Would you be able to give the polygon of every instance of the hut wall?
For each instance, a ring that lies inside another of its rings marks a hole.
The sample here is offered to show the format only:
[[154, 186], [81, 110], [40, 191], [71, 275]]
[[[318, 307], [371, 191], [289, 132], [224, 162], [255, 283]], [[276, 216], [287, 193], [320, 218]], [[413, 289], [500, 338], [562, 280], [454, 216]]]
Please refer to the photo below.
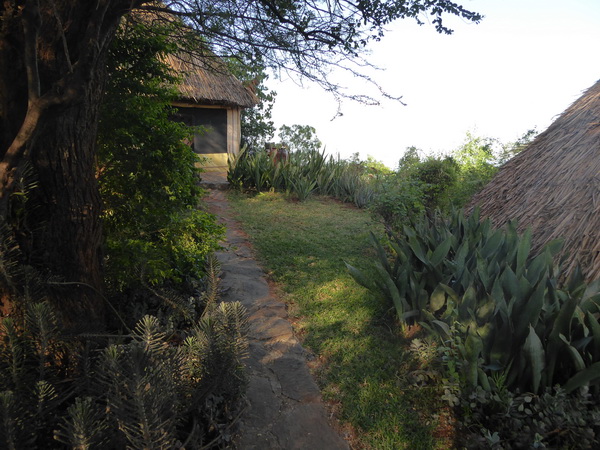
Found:
[[237, 107], [228, 109], [228, 142], [227, 149], [229, 155], [238, 155], [240, 150], [241, 136], [241, 108]]

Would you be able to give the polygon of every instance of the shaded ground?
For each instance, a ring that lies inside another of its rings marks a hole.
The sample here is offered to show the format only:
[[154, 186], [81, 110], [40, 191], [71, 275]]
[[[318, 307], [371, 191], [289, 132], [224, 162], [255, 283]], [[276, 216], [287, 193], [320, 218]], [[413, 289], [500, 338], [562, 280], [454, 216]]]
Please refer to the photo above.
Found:
[[227, 301], [239, 301], [248, 309], [250, 322], [248, 370], [249, 374], [248, 405], [240, 419], [239, 431], [235, 441], [236, 449], [349, 449], [348, 445], [332, 428], [318, 388], [312, 377], [306, 364], [307, 354], [295, 336], [287, 315], [286, 306], [275, 298], [267, 283], [264, 273], [253, 258], [252, 250], [244, 234], [232, 216], [224, 192], [218, 189], [223, 186], [223, 176], [212, 175], [209, 181], [203, 173], [204, 185], [211, 188], [205, 200], [210, 211], [217, 215], [227, 227], [225, 250], [216, 254], [222, 266], [222, 300]]

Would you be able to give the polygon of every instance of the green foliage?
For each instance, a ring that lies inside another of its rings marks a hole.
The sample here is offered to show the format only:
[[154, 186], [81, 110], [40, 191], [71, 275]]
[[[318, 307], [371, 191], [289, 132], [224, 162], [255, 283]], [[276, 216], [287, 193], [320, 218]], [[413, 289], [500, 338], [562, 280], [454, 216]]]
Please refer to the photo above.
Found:
[[534, 139], [537, 133], [532, 129], [525, 133], [514, 142], [503, 144], [496, 139], [485, 137], [478, 137], [467, 131], [465, 142], [451, 154], [458, 166], [458, 177], [450, 192], [450, 198], [452, 205], [459, 207], [463, 206], [492, 179], [502, 165], [521, 151]]
[[438, 208], [447, 209], [451, 200], [449, 195], [458, 178], [458, 167], [455, 161], [452, 157], [428, 157], [415, 167], [413, 178], [422, 185], [423, 203], [426, 209], [431, 212]]
[[279, 130], [278, 136], [282, 145], [293, 152], [307, 152], [305, 153], [317, 152], [321, 149], [322, 144], [316, 135], [316, 130], [313, 126], [293, 124], [292, 126], [282, 125]]
[[[245, 384], [241, 361], [244, 356], [245, 312], [240, 305], [217, 306], [218, 267], [206, 257], [216, 247], [223, 230], [212, 217], [196, 208], [200, 191], [197, 186], [196, 156], [182, 141], [189, 134], [183, 126], [170, 120], [174, 80], [158, 57], [175, 49], [162, 34], [171, 31], [126, 23], [111, 51], [111, 78], [103, 114], [98, 173], [106, 206], [107, 262], [110, 288], [119, 289], [142, 285], [119, 306], [123, 328], [116, 335], [88, 336], [62, 336], [63, 325], [50, 303], [40, 301], [51, 287], [58, 292], [61, 281], [45, 279], [23, 264], [10, 232], [0, 228], [1, 274], [16, 287], [15, 292], [23, 301], [0, 325], [0, 447], [5, 448], [160, 448], [198, 448], [210, 441], [220, 446], [230, 438], [219, 433], [229, 424]], [[199, 333], [179, 326], [193, 324], [200, 329], [207, 322], [212, 323], [212, 333], [203, 335], [204, 346], [191, 349], [182, 344]], [[183, 280], [194, 295], [181, 296]], [[20, 206], [27, 200], [24, 196], [13, 204]], [[131, 333], [127, 325], [138, 321]], [[177, 287], [176, 293], [166, 287]]]
[[[239, 303], [216, 304], [212, 302], [191, 330], [183, 335], [184, 341], [178, 346], [156, 317], [144, 316], [130, 334], [111, 337], [113, 343], [100, 351], [84, 352], [84, 341], [70, 343], [61, 333], [52, 308], [46, 303], [32, 304], [23, 320], [17, 323], [11, 318], [4, 318], [1, 323], [0, 362], [0, 447], [5, 448], [54, 448], [52, 437], [73, 448], [173, 448], [187, 440], [190, 448], [198, 448], [210, 441], [225, 443], [230, 437], [216, 433], [230, 421], [246, 385], [242, 361], [246, 354], [246, 312]], [[98, 349], [91, 336], [85, 345]]]
[[455, 213], [450, 220], [437, 216], [433, 219], [423, 218], [404, 228], [403, 233], [391, 237], [390, 245], [393, 257], [391, 262], [381, 244], [373, 238], [378, 257], [375, 266], [378, 276], [370, 280], [354, 267], [348, 267], [358, 282], [384, 295], [394, 304], [399, 318], [410, 323], [419, 322], [443, 340], [452, 340], [455, 350], [453, 358], [459, 360], [464, 376], [462, 382], [468, 390], [479, 385], [489, 390], [491, 374], [503, 373], [510, 388], [536, 392], [559, 383], [569, 392], [600, 381], [600, 356], [597, 345], [600, 340], [598, 317], [600, 297], [596, 283], [587, 287], [577, 274], [565, 286], [560, 286], [553, 257], [561, 246], [556, 242], [551, 243], [535, 257], [530, 256], [531, 233], [518, 237], [514, 223], [501, 230], [492, 229], [489, 220], [480, 222], [477, 212], [467, 219], [460, 213]]
[[[412, 185], [418, 185], [421, 191], [420, 201], [431, 214], [436, 208], [448, 213], [453, 207], [462, 207], [469, 201], [471, 197], [484, 187], [498, 171], [499, 167], [523, 149], [535, 136], [535, 130], [530, 130], [513, 143], [502, 144], [496, 139], [476, 136], [467, 131], [465, 140], [461, 146], [446, 156], [440, 155], [436, 156], [420, 157], [418, 148], [408, 147], [400, 160], [397, 172], [399, 182], [410, 180]], [[379, 212], [384, 219], [392, 213], [381, 208]], [[395, 223], [385, 222], [399, 230], [403, 222]]]
[[77, 397], [74, 402], [67, 410], [67, 414], [56, 433], [55, 438], [59, 441], [75, 449], [82, 450], [106, 447], [108, 439], [106, 437], [108, 426], [98, 405], [94, 403], [93, 397]]
[[199, 391], [210, 391], [219, 392], [222, 397], [226, 397], [226, 401], [229, 406], [245, 392], [246, 384], [245, 371], [240, 360], [247, 355], [247, 343], [245, 337], [247, 330], [247, 321], [245, 309], [238, 303], [220, 303], [209, 308], [194, 328], [190, 336], [185, 340], [183, 350], [186, 356], [186, 369], [191, 379], [196, 380], [200, 383]]
[[104, 216], [107, 253], [107, 273], [110, 285], [119, 290], [136, 283], [131, 277], [132, 273], [143, 273], [145, 281], [155, 285], [169, 280], [180, 282], [189, 276], [198, 277], [203, 269], [201, 263], [209, 252], [215, 249], [223, 231], [212, 216], [196, 208], [201, 191], [198, 186], [197, 155], [183, 142], [190, 134], [190, 128], [170, 119], [175, 112], [170, 105], [175, 98], [177, 79], [160, 58], [176, 51], [175, 45], [167, 37], [174, 25], [163, 25], [150, 29], [148, 25], [125, 22], [110, 50], [110, 77], [101, 113], [98, 152], [98, 176], [105, 208]]
[[20, 318], [4, 317], [0, 324], [0, 401], [0, 448], [30, 448], [44, 444], [43, 435], [51, 435], [53, 429], [58, 423], [56, 412], [68, 396], [68, 389], [58, 382], [65, 372], [62, 358], [67, 347], [65, 342], [59, 341], [59, 326], [56, 316], [49, 303], [28, 304], [24, 316]]
[[474, 137], [475, 141], [463, 146], [450, 156], [429, 156], [423, 159], [419, 154], [419, 150], [414, 147], [409, 147], [399, 162], [397, 174], [401, 180], [410, 180], [415, 184], [420, 185], [422, 193], [422, 202], [427, 211], [431, 213], [437, 208], [448, 212], [454, 204], [461, 206], [474, 192], [468, 180], [470, 172], [479, 170], [478, 162], [474, 160], [475, 156], [469, 153], [473, 151], [486, 154], [479, 144], [483, 139]]
[[460, 207], [467, 203], [471, 197], [485, 186], [497, 172], [499, 165], [497, 159], [497, 151], [498, 143], [495, 139], [478, 137], [468, 132], [465, 141], [458, 149], [453, 152], [453, 157], [456, 161], [460, 170], [455, 184], [452, 191], [452, 201], [454, 205]]
[[371, 155], [367, 155], [367, 159], [364, 161], [359, 161], [360, 165], [364, 166], [368, 173], [375, 175], [381, 174], [384, 175], [391, 174], [394, 172], [389, 168], [382, 162], [377, 160]]
[[284, 160], [278, 160], [276, 155], [263, 151], [251, 153], [245, 149], [234, 160], [230, 160], [228, 179], [232, 186], [253, 190], [260, 192], [273, 189], [284, 192], [301, 201], [305, 200], [313, 193], [332, 196], [346, 202], [354, 203], [358, 207], [364, 208], [373, 203], [379, 188], [377, 181], [380, 177], [373, 174], [373, 170], [366, 167], [360, 162], [343, 160], [339, 158], [326, 157], [324, 153], [317, 150], [291, 152]]
[[411, 217], [418, 216], [425, 211], [425, 206], [423, 202], [424, 195], [423, 190], [423, 184], [411, 178], [404, 178], [392, 173], [392, 175], [381, 177], [377, 185], [377, 193], [374, 197], [373, 201], [369, 207], [373, 214], [383, 221], [384, 225], [390, 230], [397, 229], [404, 224], [409, 222]]
[[259, 150], [265, 148], [265, 144], [271, 140], [275, 132], [275, 128], [272, 118], [272, 111], [277, 93], [268, 89], [265, 83], [268, 77], [264, 67], [254, 60], [245, 62], [241, 56], [238, 58], [227, 58], [229, 70], [242, 82], [252, 88], [260, 102], [257, 106], [244, 109], [241, 114], [241, 123], [242, 145], [251, 150]]
[[480, 388], [460, 400], [459, 408], [463, 411], [464, 432], [460, 435], [458, 445], [468, 449], [483, 448], [495, 449], [536, 448], [562, 449], [567, 448], [596, 448], [600, 443], [600, 405], [597, 398], [587, 393], [578, 393], [569, 396], [562, 388], [556, 387], [552, 389], [547, 389], [538, 396], [527, 393], [515, 393], [505, 390], [499, 393], [486, 391]]
[[175, 432], [178, 419], [181, 413], [182, 403], [178, 397], [183, 396], [183, 384], [180, 378], [183, 372], [184, 360], [179, 349], [168, 344], [156, 318], [147, 315], [140, 322], [132, 334], [132, 340], [126, 345], [112, 345], [104, 349], [98, 368], [99, 392], [105, 392], [107, 405], [110, 414], [106, 420], [123, 433], [115, 442], [122, 441], [132, 448], [171, 448], [175, 446], [176, 438]]
[[587, 445], [594, 446], [599, 442], [597, 422], [600, 413], [597, 395], [600, 389], [600, 294], [597, 282], [586, 285], [578, 272], [562, 285], [559, 280], [559, 270], [553, 259], [560, 248], [560, 242], [551, 242], [536, 255], [530, 255], [531, 232], [518, 236], [514, 222], [503, 229], [494, 229], [488, 220], [480, 221], [477, 211], [468, 218], [457, 212], [448, 219], [440, 215], [415, 220], [398, 234], [391, 236], [388, 250], [372, 235], [377, 260], [373, 266], [375, 277], [347, 264], [350, 273], [358, 283], [385, 297], [394, 306], [401, 323], [418, 323], [439, 339], [437, 351], [444, 370], [444, 398], [451, 406], [458, 407], [464, 424], [471, 431], [466, 434], [474, 447], [519, 448], [534, 444], [543, 448], [560, 448], [573, 444], [580, 432]]
[[[412, 187], [414, 193], [419, 195], [412, 203], [416, 201], [421, 204], [423, 208], [431, 214], [437, 209], [449, 210], [453, 202], [453, 194], [459, 179], [461, 168], [453, 156], [429, 156], [423, 159], [419, 154], [419, 150], [414, 147], [408, 147], [399, 162], [397, 173], [398, 184], [403, 184], [407, 187]], [[399, 229], [406, 221], [385, 222], [392, 228]], [[390, 212], [383, 209], [380, 212], [385, 221]]]
[[[287, 134], [292, 135], [296, 132], [296, 137], [287, 139], [287, 143], [292, 149], [313, 148], [309, 151], [299, 150], [292, 152], [287, 159], [282, 160], [265, 152], [243, 152], [230, 166], [230, 183], [237, 188], [253, 189], [259, 192], [272, 189], [290, 193], [300, 200], [304, 200], [312, 193], [332, 196], [360, 207], [367, 207], [391, 230], [400, 230], [409, 218], [426, 211], [432, 216], [437, 208], [449, 212], [454, 205], [461, 206], [490, 179], [497, 170], [498, 152], [498, 142], [492, 139], [475, 137], [468, 133], [465, 143], [451, 156], [429, 156], [422, 159], [417, 148], [411, 147], [406, 150], [395, 173], [371, 157], [362, 162], [357, 154], [348, 160], [325, 158], [324, 154], [314, 149], [320, 147], [320, 142], [309, 143], [315, 130], [310, 127], [284, 127]], [[517, 144], [502, 147], [505, 156], [509, 154], [508, 149], [521, 149], [530, 136], [530, 132]]]
[[270, 154], [266, 151], [260, 151], [251, 153], [244, 148], [237, 157], [230, 161], [228, 179], [233, 186], [242, 187], [248, 189], [254, 189], [259, 192], [272, 189], [281, 190], [296, 195], [299, 199], [304, 200], [314, 191], [318, 188], [317, 178], [323, 179], [323, 171], [326, 164], [326, 159], [323, 154], [317, 151], [300, 151], [291, 153], [285, 160], [279, 161], [274, 154]]

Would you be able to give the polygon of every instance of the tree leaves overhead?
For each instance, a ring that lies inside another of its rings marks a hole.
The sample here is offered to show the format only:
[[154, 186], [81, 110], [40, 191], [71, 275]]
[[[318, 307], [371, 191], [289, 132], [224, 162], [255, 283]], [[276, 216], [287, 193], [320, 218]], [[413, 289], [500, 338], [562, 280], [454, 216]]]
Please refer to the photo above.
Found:
[[163, 5], [146, 2], [142, 9], [169, 12], [180, 17], [192, 32], [198, 33], [217, 55], [240, 58], [247, 61], [256, 61], [267, 67], [290, 72], [318, 83], [336, 95], [369, 102], [375, 100], [360, 95], [344, 93], [340, 86], [326, 79], [332, 67], [340, 67], [367, 81], [372, 82], [361, 70], [371, 65], [360, 56], [369, 42], [379, 40], [385, 32], [385, 26], [398, 19], [413, 19], [421, 25], [429, 20], [439, 33], [451, 34], [452, 30], [443, 22], [444, 16], [458, 16], [468, 21], [478, 23], [483, 17], [455, 3], [445, 0], [394, 0], [390, 1], [372, 0], [248, 0], [244, 1], [222, 0], [176, 0]]

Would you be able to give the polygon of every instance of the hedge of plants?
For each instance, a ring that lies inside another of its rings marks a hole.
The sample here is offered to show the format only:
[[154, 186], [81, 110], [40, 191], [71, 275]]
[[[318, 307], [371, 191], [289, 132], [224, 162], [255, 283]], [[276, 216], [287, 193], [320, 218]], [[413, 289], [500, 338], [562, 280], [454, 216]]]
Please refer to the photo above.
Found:
[[553, 261], [561, 242], [552, 242], [536, 255], [531, 255], [531, 233], [518, 234], [514, 222], [501, 229], [494, 229], [488, 220], [481, 221], [476, 210], [469, 218], [456, 210], [450, 217], [425, 215], [404, 226], [401, 231], [390, 235], [388, 243], [382, 244], [373, 235], [373, 244], [378, 258], [373, 264], [378, 276], [369, 279], [355, 267], [347, 266], [357, 282], [390, 299], [401, 323], [421, 325], [436, 337], [440, 360], [444, 368], [447, 400], [459, 409], [471, 441], [503, 448], [525, 445], [567, 446], [583, 436], [590, 445], [600, 441], [599, 405], [600, 379], [600, 294], [598, 282], [586, 284], [579, 272], [566, 281], [561, 280], [559, 266]]
[[233, 188], [257, 192], [273, 190], [286, 193], [293, 199], [304, 201], [312, 195], [327, 195], [363, 208], [368, 208], [388, 229], [399, 230], [409, 218], [425, 211], [431, 212], [438, 209], [448, 212], [454, 207], [462, 207], [496, 172], [501, 163], [519, 151], [534, 136], [531, 130], [514, 143], [503, 145], [492, 139], [475, 137], [468, 133], [464, 143], [450, 155], [421, 156], [419, 150], [413, 147], [407, 149], [394, 172], [370, 157], [363, 161], [356, 154], [350, 159], [327, 157], [324, 151], [319, 150], [320, 142], [316, 140], [303, 146], [298, 144], [291, 145], [292, 151], [287, 147], [268, 150], [245, 149], [235, 158], [230, 160], [228, 179]]

